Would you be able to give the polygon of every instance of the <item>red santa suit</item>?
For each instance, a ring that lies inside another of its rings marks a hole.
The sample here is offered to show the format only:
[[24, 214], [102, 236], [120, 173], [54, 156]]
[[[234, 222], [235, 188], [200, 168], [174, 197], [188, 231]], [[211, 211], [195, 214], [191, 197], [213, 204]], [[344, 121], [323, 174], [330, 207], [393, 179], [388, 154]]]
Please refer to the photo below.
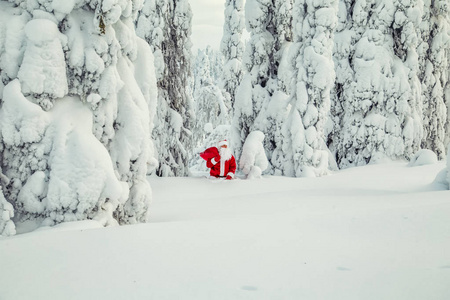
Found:
[[[221, 150], [216, 147], [210, 147], [200, 154], [201, 157], [206, 160], [206, 164], [209, 169], [210, 167], [210, 175], [214, 177], [223, 177], [227, 179], [233, 179], [235, 174], [236, 168], [236, 162], [234, 157], [229, 149], [225, 149]], [[219, 147], [227, 142], [225, 141], [219, 142]]]

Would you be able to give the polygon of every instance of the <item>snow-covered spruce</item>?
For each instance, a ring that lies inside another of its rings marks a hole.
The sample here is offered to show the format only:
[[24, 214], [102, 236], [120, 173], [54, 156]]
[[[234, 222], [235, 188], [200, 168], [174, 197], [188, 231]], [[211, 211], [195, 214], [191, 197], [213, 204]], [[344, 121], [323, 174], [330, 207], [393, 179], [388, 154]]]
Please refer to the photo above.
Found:
[[203, 146], [206, 132], [204, 131], [205, 125], [209, 123], [214, 128], [220, 125], [230, 125], [229, 113], [231, 106], [219, 86], [219, 75], [218, 71], [224, 63], [220, 60], [221, 54], [209, 47], [203, 50], [199, 49], [193, 65], [193, 74], [194, 80], [192, 89], [194, 102], [196, 121], [193, 127], [193, 143], [194, 147]]
[[449, 144], [447, 155], [447, 175], [446, 180], [447, 178], [448, 187], [450, 190], [450, 144]]
[[44, 220], [46, 224], [85, 219], [99, 219], [103, 224], [143, 222], [147, 220], [147, 212], [152, 193], [146, 178], [148, 168], [155, 165], [151, 140], [151, 129], [156, 98], [156, 82], [151, 51], [148, 45], [136, 36], [134, 29], [134, 20], [142, 1], [113, 0], [112, 1], [34, 1], [20, 2], [18, 6], [4, 1], [0, 2], [0, 27], [3, 33], [0, 38], [0, 58], [1, 93], [0, 128], [2, 139], [2, 169], [11, 182], [2, 186], [5, 199], [14, 206], [16, 223], [28, 219], [40, 221]]
[[409, 89], [408, 94], [408, 106], [410, 109], [404, 117], [403, 132], [403, 141], [405, 148], [403, 156], [408, 159], [420, 149], [420, 145], [423, 138], [423, 122], [422, 118], [423, 112], [423, 101], [419, 76], [420, 72], [420, 57], [426, 53], [420, 45], [424, 42], [421, 38], [420, 28], [421, 24], [420, 14], [425, 8], [423, 2], [418, 0], [403, 3], [397, 7], [397, 11], [394, 16], [393, 31], [392, 30], [393, 48], [395, 55], [401, 59], [408, 79]]
[[226, 0], [224, 13], [225, 17], [223, 32], [223, 36], [221, 42], [221, 49], [224, 59], [224, 64], [222, 76], [222, 81], [223, 87], [230, 96], [231, 107], [234, 107], [234, 105], [236, 94], [236, 90], [242, 79], [243, 73], [242, 60], [244, 49], [244, 43], [242, 39], [242, 36], [245, 24], [244, 13], [243, 14], [244, 7], [243, 0]]
[[344, 104], [341, 122], [342, 134], [338, 137], [337, 157], [339, 165], [343, 167], [361, 165], [384, 158], [397, 159], [408, 159], [418, 150], [422, 132], [420, 91], [418, 83], [418, 59], [416, 48], [418, 44], [418, 33], [413, 29], [420, 24], [420, 2], [410, 1], [409, 7], [400, 2], [378, 3], [374, 5], [364, 1], [355, 1], [349, 32], [341, 31], [339, 36], [352, 42], [341, 43], [337, 50], [341, 51], [340, 62], [344, 61], [343, 50], [349, 53], [350, 66], [353, 70], [353, 82], [349, 82], [342, 73], [338, 75], [340, 83], [336, 90], [337, 100]]
[[355, 74], [349, 58], [354, 56], [354, 43], [357, 33], [353, 29], [353, 22], [351, 14], [354, 4], [354, 0], [344, 0], [339, 1], [338, 18], [334, 37], [333, 58], [335, 74], [335, 83], [334, 87], [331, 91], [331, 98], [329, 118], [326, 124], [325, 133], [327, 140], [327, 146], [336, 158], [336, 153], [341, 145], [342, 131], [344, 111], [343, 103], [346, 96], [344, 93], [350, 90], [353, 83]]
[[[250, 132], [256, 130], [262, 131], [265, 135], [264, 146], [266, 153], [270, 159], [281, 138], [281, 123], [285, 120], [286, 105], [283, 101], [285, 92], [285, 84], [278, 79], [278, 72], [285, 45], [291, 38], [290, 18], [291, 14], [291, 1], [248, 0], [245, 5], [246, 26], [251, 36], [245, 51], [243, 61], [246, 72], [236, 92], [231, 134], [233, 147], [236, 151], [236, 157], [239, 159], [245, 140]], [[269, 165], [269, 172], [274, 172], [273, 166]]]
[[334, 81], [334, 65], [332, 59], [333, 35], [337, 22], [337, 1], [322, 1], [311, 3], [307, 1], [299, 0], [294, 2], [293, 24], [294, 32], [294, 43], [290, 49], [290, 60], [293, 64], [294, 76], [290, 91], [290, 111], [287, 119], [283, 126], [283, 136], [280, 154], [278, 158], [283, 174], [290, 176], [320, 176], [328, 173], [329, 167], [329, 152], [325, 143], [325, 126], [330, 108], [330, 91]]
[[450, 128], [447, 108], [450, 107], [448, 100], [446, 105], [444, 95], [445, 89], [450, 85], [448, 70], [450, 66], [450, 6], [446, 0], [439, 0], [437, 1], [432, 1], [424, 12], [429, 14], [422, 16], [427, 21], [422, 24], [424, 37], [427, 44], [423, 46], [423, 51], [427, 51], [426, 56], [423, 62], [422, 78], [423, 96], [424, 105], [423, 112], [424, 134], [422, 144], [422, 148], [430, 149], [436, 153], [440, 159], [445, 158], [445, 145], [449, 139], [448, 128]]
[[16, 230], [15, 225], [12, 219], [14, 216], [14, 211], [13, 207], [10, 203], [5, 200], [3, 193], [1, 185], [0, 187], [0, 236], [10, 236], [16, 234]]
[[155, 173], [160, 176], [184, 176], [188, 174], [188, 162], [192, 146], [192, 127], [194, 123], [194, 115], [192, 99], [187, 92], [191, 65], [191, 41], [190, 43], [192, 11], [187, 0], [157, 0], [145, 2], [144, 9], [140, 12], [137, 22], [137, 33], [150, 44], [156, 58], [158, 97], [155, 124], [152, 136], [155, 143], [159, 165]]
[[136, 31], [137, 35], [146, 40], [150, 46], [154, 56], [155, 62], [155, 71], [158, 82], [164, 77], [165, 67], [166, 69], [163, 51], [163, 45], [167, 36], [167, 29], [168, 31], [167, 23], [169, 16], [169, 0], [156, 0], [154, 1], [144, 1], [142, 9], [138, 12], [138, 16], [136, 22]]

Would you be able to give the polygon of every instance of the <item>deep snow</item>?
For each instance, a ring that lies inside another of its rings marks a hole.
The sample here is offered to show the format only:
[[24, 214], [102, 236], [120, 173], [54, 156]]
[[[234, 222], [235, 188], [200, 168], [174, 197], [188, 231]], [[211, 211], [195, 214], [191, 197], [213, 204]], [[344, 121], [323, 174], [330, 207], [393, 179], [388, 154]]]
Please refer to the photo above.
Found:
[[408, 167], [406, 163], [392, 163], [347, 169], [322, 178], [300, 178], [270, 177], [254, 180], [219, 181], [205, 178], [149, 178], [154, 193], [149, 224], [102, 228], [94, 221], [68, 223], [7, 238], [0, 238], [0, 300], [34, 299], [280, 299], [437, 300], [450, 299], [450, 191], [432, 181], [445, 166], [443, 162], [430, 165]]

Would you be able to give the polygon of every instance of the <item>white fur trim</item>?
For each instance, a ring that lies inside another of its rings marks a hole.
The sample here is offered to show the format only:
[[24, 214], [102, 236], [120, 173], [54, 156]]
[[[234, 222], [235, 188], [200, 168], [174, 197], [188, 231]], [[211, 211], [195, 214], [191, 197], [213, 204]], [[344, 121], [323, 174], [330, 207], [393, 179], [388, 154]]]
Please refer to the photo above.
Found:
[[224, 176], [225, 166], [226, 159], [222, 156], [220, 160], [220, 176]]
[[211, 161], [213, 165], [217, 164], [218, 162], [214, 159], [216, 158], [212, 158]]
[[228, 147], [228, 142], [225, 140], [223, 140], [218, 143], [219, 147], [223, 145], [227, 145]]
[[226, 175], [229, 176], [232, 178], [234, 178], [234, 173], [230, 172]]

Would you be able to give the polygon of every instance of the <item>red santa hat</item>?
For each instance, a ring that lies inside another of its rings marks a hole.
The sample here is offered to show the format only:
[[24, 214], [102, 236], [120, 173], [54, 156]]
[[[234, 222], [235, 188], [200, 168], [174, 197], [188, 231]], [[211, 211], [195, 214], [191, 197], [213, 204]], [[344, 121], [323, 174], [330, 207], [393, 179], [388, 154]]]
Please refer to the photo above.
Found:
[[218, 146], [220, 147], [224, 145], [226, 145], [228, 148], [228, 141], [226, 140], [221, 140], [223, 141], [219, 141]]

